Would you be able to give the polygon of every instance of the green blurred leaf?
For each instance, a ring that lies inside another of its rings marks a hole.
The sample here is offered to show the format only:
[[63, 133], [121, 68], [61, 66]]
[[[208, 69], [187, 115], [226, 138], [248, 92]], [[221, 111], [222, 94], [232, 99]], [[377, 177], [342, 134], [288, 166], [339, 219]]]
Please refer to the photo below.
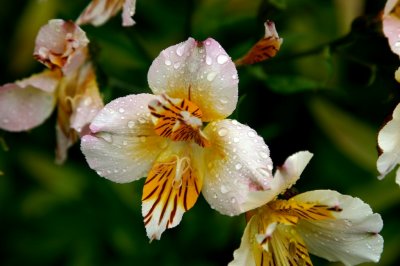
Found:
[[362, 168], [375, 174], [376, 172], [375, 163], [377, 159], [376, 142], [376, 131], [368, 125], [325, 100], [318, 98], [314, 98], [309, 104], [312, 113], [318, 125], [323, 129], [326, 134], [338, 147], [342, 152]]
[[19, 157], [21, 166], [45, 188], [61, 197], [72, 199], [78, 199], [82, 194], [84, 189], [87, 184], [87, 179], [79, 167], [66, 164], [62, 166], [56, 165], [53, 158], [46, 154], [35, 150], [24, 150]]

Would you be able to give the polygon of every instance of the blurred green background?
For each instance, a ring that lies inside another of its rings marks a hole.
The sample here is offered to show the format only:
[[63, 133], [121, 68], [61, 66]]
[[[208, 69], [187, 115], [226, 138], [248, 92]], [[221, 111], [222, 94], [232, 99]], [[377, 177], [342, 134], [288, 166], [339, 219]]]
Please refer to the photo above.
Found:
[[[122, 28], [120, 13], [102, 27], [84, 26], [96, 61], [98, 80], [105, 103], [123, 95], [149, 91], [147, 84], [147, 71], [152, 61], [162, 49], [192, 37], [201, 40], [211, 36], [219, 42], [233, 59], [237, 59], [264, 35], [263, 23], [267, 18], [275, 21], [278, 32], [284, 41], [278, 56], [264, 63], [239, 68], [240, 103], [233, 117], [257, 130], [269, 146], [274, 164], [279, 165], [290, 155], [300, 150], [309, 150], [315, 155], [296, 186], [299, 191], [318, 189], [332, 189], [361, 198], [383, 217], [384, 225], [382, 233], [385, 243], [380, 265], [400, 265], [400, 188], [395, 184], [393, 172], [382, 181], [378, 181], [375, 165], [377, 157], [376, 138], [379, 128], [400, 100], [400, 86], [394, 79], [394, 72], [400, 64], [398, 57], [392, 53], [381, 31], [380, 15], [385, 0], [337, 0], [333, 1], [309, 0], [178, 0], [173, 2], [160, 0], [137, 0], [135, 19], [137, 24], [130, 28]], [[55, 114], [44, 124], [28, 132], [18, 133], [0, 132], [0, 265], [225, 265], [232, 260], [233, 251], [238, 247], [245, 224], [244, 216], [226, 217], [211, 209], [202, 197], [184, 217], [179, 226], [164, 233], [160, 241], [148, 242], [142, 220], [140, 199], [143, 181], [126, 184], [116, 184], [99, 177], [87, 164], [77, 145], [70, 149], [68, 161], [63, 166], [54, 165], [55, 133]], [[52, 18], [75, 19], [90, 1], [36, 0], [1, 1], [0, 18], [0, 84], [27, 77], [45, 68], [32, 58], [35, 37], [39, 28]], [[313, 257], [314, 265], [340, 265]]]

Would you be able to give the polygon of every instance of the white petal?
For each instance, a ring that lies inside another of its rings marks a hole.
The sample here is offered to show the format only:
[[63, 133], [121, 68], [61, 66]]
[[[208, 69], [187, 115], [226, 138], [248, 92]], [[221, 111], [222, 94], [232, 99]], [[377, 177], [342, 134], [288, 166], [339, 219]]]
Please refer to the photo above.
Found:
[[233, 253], [234, 259], [227, 265], [230, 266], [256, 266], [254, 257], [252, 249], [253, 247], [251, 243], [251, 238], [255, 236], [252, 235], [252, 227], [256, 226], [255, 219], [254, 215], [247, 224], [242, 237], [240, 247], [234, 251], [234, 255]]
[[293, 200], [300, 202], [312, 202], [342, 209], [342, 211], [337, 212], [333, 212], [335, 219], [318, 221], [310, 221], [300, 220], [297, 226], [297, 229], [304, 239], [309, 251], [315, 255], [322, 257], [331, 261], [340, 261], [346, 265], [353, 265], [369, 261], [378, 262], [383, 249], [383, 239], [379, 234], [383, 224], [382, 220], [379, 214], [373, 213], [369, 205], [356, 198], [346, 195], [342, 195], [335, 191], [325, 190], [317, 190], [303, 193], [293, 197]]
[[93, 0], [85, 9], [78, 18], [76, 22], [78, 24], [91, 24], [95, 26], [99, 26], [105, 23], [109, 18], [113, 16], [122, 8], [123, 2], [122, 0]]
[[82, 138], [81, 148], [90, 167], [95, 170], [100, 175], [115, 182], [123, 183], [132, 181], [140, 178], [146, 176], [153, 163], [163, 149], [168, 146], [167, 139], [155, 135], [154, 131], [154, 127], [150, 119], [150, 113], [147, 107], [148, 102], [156, 98], [152, 95], [148, 94], [140, 94], [119, 98], [106, 105], [97, 115], [90, 126], [93, 135], [87, 135]]
[[398, 168], [396, 172], [396, 179], [395, 179], [397, 184], [400, 185], [400, 168]]
[[135, 14], [136, 0], [125, 0], [123, 7], [123, 11], [122, 15], [123, 21], [123, 26], [132, 26], [136, 23], [135, 22], [132, 18], [133, 15]]
[[400, 22], [400, 18], [398, 17], [394, 14], [389, 14], [391, 15], [384, 16], [382, 20], [383, 32], [384, 34], [387, 38], [392, 52], [400, 56], [400, 41], [399, 32]]
[[21, 87], [16, 84], [10, 84], [12, 83], [0, 86], [0, 128], [8, 131], [17, 132], [31, 129], [43, 123], [50, 115], [54, 109], [55, 99], [54, 94], [42, 90], [42, 89], [31, 86], [25, 83], [26, 87]]
[[387, 123], [380, 131], [378, 134], [378, 145], [382, 151], [382, 153], [379, 157], [377, 161], [377, 168], [381, 176], [378, 178], [383, 178], [387, 174], [398, 164], [400, 163], [400, 104], [398, 104], [394, 111], [392, 115], [392, 120]]
[[210, 121], [224, 118], [230, 115], [234, 110], [236, 106], [238, 97], [238, 78], [235, 66], [231, 59], [220, 45], [214, 40], [210, 38], [202, 42], [190, 38], [186, 41], [170, 47], [162, 51], [158, 57], [153, 62], [148, 73], [148, 78], [149, 86], [155, 94], [160, 94], [164, 93], [173, 98], [189, 98], [189, 90], [191, 100], [200, 108], [203, 113], [203, 121]]
[[241, 124], [235, 120], [229, 120], [228, 119], [210, 123], [205, 129], [204, 133], [211, 143], [211, 147], [205, 149], [205, 174], [203, 186], [203, 195], [213, 208], [224, 214], [232, 215], [236, 215], [259, 206], [264, 202], [252, 201], [252, 194], [261, 191], [269, 189], [272, 178], [272, 162], [269, 155], [269, 151], [268, 147], [260, 136], [258, 136], [254, 130], [245, 125]]
[[387, 0], [387, 1], [384, 8], [384, 15], [388, 15], [395, 7], [397, 4], [398, 0]]

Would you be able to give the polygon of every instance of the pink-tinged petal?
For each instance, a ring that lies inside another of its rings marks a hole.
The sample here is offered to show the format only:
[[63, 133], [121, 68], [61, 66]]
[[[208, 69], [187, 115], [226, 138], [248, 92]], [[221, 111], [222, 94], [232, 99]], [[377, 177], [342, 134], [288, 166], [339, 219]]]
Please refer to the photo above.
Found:
[[132, 26], [136, 23], [135, 22], [132, 18], [133, 15], [135, 14], [136, 0], [125, 0], [123, 7], [123, 11], [122, 15], [123, 21], [123, 26]]
[[21, 87], [15, 84], [7, 84], [0, 87], [0, 128], [9, 131], [16, 132], [29, 130], [41, 124], [49, 117], [53, 110], [55, 102], [55, 98], [53, 93], [49, 93], [38, 88], [29, 85], [25, 87]]
[[300, 220], [296, 228], [303, 238], [310, 253], [321, 257], [331, 261], [339, 261], [347, 265], [354, 265], [365, 262], [378, 262], [383, 249], [383, 239], [379, 234], [382, 228], [383, 224], [380, 214], [373, 213], [369, 205], [357, 198], [345, 195], [342, 195], [335, 191], [327, 190], [319, 190], [302, 193], [292, 198], [297, 202], [314, 202], [322, 205], [326, 205], [338, 210], [332, 213], [336, 219], [319, 220], [315, 221]]
[[93, 0], [85, 9], [78, 18], [76, 22], [78, 25], [85, 24], [91, 24], [95, 26], [99, 26], [103, 24], [107, 21], [119, 11], [123, 8], [124, 0]]
[[377, 161], [377, 168], [380, 174], [379, 179], [381, 179], [391, 171], [395, 167], [400, 163], [400, 115], [400, 104], [398, 104], [393, 112], [391, 120], [379, 131], [378, 136], [378, 145], [382, 152], [379, 157]]
[[383, 27], [383, 32], [384, 34], [388, 39], [389, 44], [392, 51], [394, 53], [400, 56], [400, 18], [394, 15], [388, 15], [383, 17], [382, 23]]
[[155, 94], [166, 94], [170, 97], [174, 98], [189, 99], [197, 105], [203, 113], [202, 121], [211, 121], [221, 119], [230, 115], [236, 107], [238, 96], [238, 80], [237, 71], [231, 59], [220, 45], [214, 40], [210, 38], [202, 42], [190, 38], [186, 41], [170, 47], [162, 51], [158, 57], [153, 62], [148, 73], [148, 81], [150, 87]]
[[79, 67], [87, 58], [87, 45], [89, 42], [84, 31], [78, 26], [72, 22], [59, 19], [53, 19], [39, 30], [36, 40], [34, 52], [34, 57], [40, 62], [44, 64], [51, 69], [58, 68], [62, 69], [63, 73], [67, 75]]
[[211, 147], [205, 149], [204, 160], [205, 164], [203, 191], [204, 196], [211, 206], [223, 214], [236, 215], [260, 206], [263, 202], [253, 201], [252, 194], [262, 191], [270, 189], [270, 183], [272, 180], [272, 162], [269, 155], [269, 149], [261, 137], [257, 135], [253, 129], [234, 120], [220, 120], [222, 121], [212, 122], [205, 128], [204, 133], [211, 143]]
[[48, 93], [53, 93], [57, 87], [61, 78], [61, 76], [59, 72], [55, 71], [47, 71], [47, 70], [37, 74], [35, 74], [28, 78], [18, 81], [15, 82], [19, 87], [24, 88], [30, 86], [34, 87]]
[[154, 162], [159, 155], [168, 145], [168, 139], [160, 137], [154, 133], [154, 126], [150, 118], [150, 114], [147, 106], [150, 101], [155, 99], [155, 96], [147, 94], [141, 94], [123, 97], [114, 100], [105, 106], [96, 116], [90, 126], [93, 135], [87, 135], [82, 137], [81, 148], [89, 165], [92, 169], [96, 170], [99, 175], [115, 182], [122, 183], [133, 181], [145, 176], [151, 168]]
[[77, 93], [74, 98], [72, 114], [71, 113], [70, 122], [71, 128], [72, 128], [82, 135], [82, 131], [93, 119], [96, 115], [104, 106], [102, 99], [99, 92], [98, 86], [96, 81], [96, 77], [93, 69], [92, 64], [86, 64], [80, 71], [79, 77], [77, 81]]

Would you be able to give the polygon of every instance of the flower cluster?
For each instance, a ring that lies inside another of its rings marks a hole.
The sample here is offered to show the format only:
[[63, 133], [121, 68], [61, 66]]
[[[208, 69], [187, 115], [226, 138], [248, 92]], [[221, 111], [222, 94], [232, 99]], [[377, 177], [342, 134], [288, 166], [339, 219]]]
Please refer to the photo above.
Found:
[[[47, 67], [43, 72], [0, 87], [0, 128], [11, 132], [26, 131], [40, 125], [57, 109], [57, 162], [66, 160], [68, 148], [80, 139], [82, 152], [89, 166], [100, 176], [118, 183], [125, 183], [145, 178], [141, 199], [143, 221], [149, 240], [160, 240], [162, 232], [179, 224], [185, 212], [192, 208], [201, 194], [212, 208], [225, 215], [233, 216], [245, 213], [247, 224], [239, 248], [233, 253], [233, 261], [228, 265], [312, 265], [310, 254], [349, 265], [367, 262], [378, 262], [383, 249], [383, 239], [379, 234], [383, 226], [382, 217], [361, 200], [332, 190], [315, 190], [288, 197], [285, 192], [296, 183], [312, 156], [309, 151], [301, 151], [289, 157], [282, 166], [274, 168], [269, 148], [262, 137], [249, 126], [229, 117], [237, 107], [239, 91], [239, 77], [236, 67], [258, 63], [275, 56], [283, 43], [272, 21], [265, 22], [265, 36], [240, 58], [234, 61], [216, 40], [211, 37], [201, 42], [192, 38], [164, 49], [154, 60], [149, 69], [147, 79], [152, 94], [134, 94], [116, 98], [104, 106], [96, 79], [96, 68], [90, 53], [89, 40], [80, 25], [84, 24], [101, 25], [121, 10], [124, 26], [132, 26], [136, 0], [93, 0], [75, 22], [58, 19], [51, 20], [41, 28], [37, 36], [33, 57]], [[392, 119], [381, 129], [377, 141], [382, 152], [376, 164], [382, 177], [400, 163], [399, 150], [400, 104], [393, 113]], [[383, 29], [393, 51], [400, 56], [399, 43], [400, 21], [397, 1], [388, 1], [383, 16]], [[396, 180], [400, 185], [400, 170]], [[400, 81], [399, 69], [395, 77]]]

